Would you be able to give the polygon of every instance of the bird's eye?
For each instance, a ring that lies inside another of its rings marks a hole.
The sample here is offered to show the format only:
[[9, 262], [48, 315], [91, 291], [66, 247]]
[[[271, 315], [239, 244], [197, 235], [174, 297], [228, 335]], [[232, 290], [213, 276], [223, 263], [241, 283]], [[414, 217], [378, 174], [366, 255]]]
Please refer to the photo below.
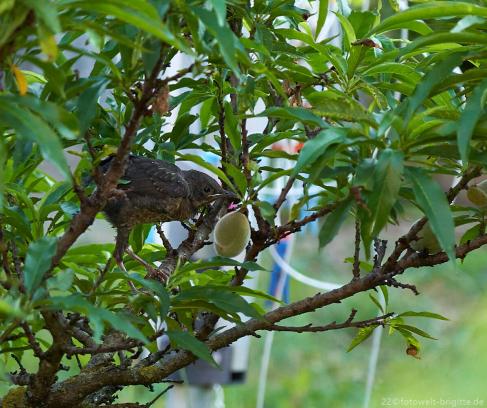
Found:
[[209, 186], [205, 186], [204, 188], [204, 192], [208, 194], [211, 192], [211, 187]]

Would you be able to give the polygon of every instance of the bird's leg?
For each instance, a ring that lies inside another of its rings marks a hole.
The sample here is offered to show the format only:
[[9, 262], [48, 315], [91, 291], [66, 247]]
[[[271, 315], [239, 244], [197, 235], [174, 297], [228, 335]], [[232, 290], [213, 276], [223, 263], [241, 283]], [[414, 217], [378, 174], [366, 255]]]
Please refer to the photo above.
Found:
[[143, 265], [151, 277], [152, 276], [162, 276], [165, 282], [168, 278], [167, 274], [162, 271], [160, 271], [156, 268], [155, 268], [146, 261], [133, 252], [131, 248], [129, 246], [126, 250], [126, 253], [133, 259]]

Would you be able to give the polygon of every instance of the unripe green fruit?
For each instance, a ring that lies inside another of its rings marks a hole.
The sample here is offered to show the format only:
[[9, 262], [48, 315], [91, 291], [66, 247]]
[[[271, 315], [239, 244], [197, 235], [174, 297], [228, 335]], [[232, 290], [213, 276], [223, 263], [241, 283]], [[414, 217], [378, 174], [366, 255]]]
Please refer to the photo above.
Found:
[[487, 207], [487, 180], [485, 180], [480, 183], [476, 185], [469, 187], [467, 191], [467, 198], [475, 205], [481, 207]]
[[246, 247], [250, 239], [250, 226], [247, 217], [243, 214], [239, 212], [231, 212], [222, 217], [216, 224], [214, 235], [214, 248], [218, 255], [229, 257], [234, 257], [240, 254]]
[[418, 240], [414, 241], [410, 243], [411, 248], [417, 251], [428, 251], [429, 254], [434, 254], [443, 251], [435, 235], [431, 229], [430, 224], [426, 223], [417, 235]]

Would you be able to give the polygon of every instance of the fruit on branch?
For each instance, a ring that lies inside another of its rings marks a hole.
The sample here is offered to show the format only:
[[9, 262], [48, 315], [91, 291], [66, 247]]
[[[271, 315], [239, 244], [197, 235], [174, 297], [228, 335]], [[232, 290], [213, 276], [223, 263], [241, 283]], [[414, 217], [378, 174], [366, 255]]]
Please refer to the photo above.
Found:
[[229, 257], [234, 257], [240, 254], [246, 247], [250, 239], [250, 227], [249, 222], [246, 216], [239, 211], [229, 213], [222, 217], [216, 224], [214, 235], [214, 248], [218, 255]]
[[470, 186], [467, 191], [467, 197], [471, 203], [481, 208], [487, 207], [487, 180], [485, 180], [480, 183], [476, 185]]
[[417, 234], [417, 240], [410, 243], [410, 247], [417, 251], [421, 252], [422, 251], [426, 251], [430, 254], [434, 254], [443, 251], [436, 237], [428, 223], [426, 223], [423, 227]]

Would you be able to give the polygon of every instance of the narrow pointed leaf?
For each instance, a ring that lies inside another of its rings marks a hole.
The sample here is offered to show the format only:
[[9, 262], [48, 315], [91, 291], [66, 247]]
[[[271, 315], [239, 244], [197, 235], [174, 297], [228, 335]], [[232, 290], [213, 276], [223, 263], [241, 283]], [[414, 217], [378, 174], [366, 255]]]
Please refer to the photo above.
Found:
[[318, 18], [316, 26], [315, 37], [317, 39], [325, 23], [328, 12], [328, 0], [318, 0], [319, 2]]
[[349, 346], [347, 350], [347, 352], [349, 352], [361, 343], [367, 339], [371, 335], [373, 331], [378, 325], [373, 325], [367, 327], [361, 328], [356, 336], [352, 341]]
[[484, 110], [485, 98], [487, 90], [487, 79], [484, 79], [479, 85], [475, 87], [470, 98], [468, 98], [464, 109], [462, 113], [458, 124], [457, 139], [458, 146], [461, 158], [463, 162], [464, 166], [466, 166], [468, 162], [468, 158], [470, 150], [470, 143], [474, 129]]
[[334, 237], [338, 234], [339, 229], [348, 215], [353, 203], [353, 199], [349, 198], [329, 214], [327, 216], [324, 223], [320, 230], [319, 237], [319, 244], [320, 248], [325, 246], [332, 241]]
[[322, 155], [324, 154], [328, 147], [334, 144], [339, 143], [345, 139], [345, 131], [333, 128], [321, 131], [316, 137], [306, 142], [300, 152], [296, 165], [293, 170], [292, 175], [297, 175], [304, 167], [313, 163]]
[[44, 275], [49, 269], [51, 265], [51, 260], [55, 253], [57, 240], [52, 237], [44, 237], [31, 243], [27, 251], [24, 268], [24, 282], [25, 288], [28, 294], [32, 294], [41, 283]]
[[408, 167], [406, 170], [407, 179], [411, 182], [416, 201], [427, 217], [431, 228], [442, 248], [447, 254], [452, 262], [455, 258], [455, 238], [454, 223], [449, 204], [444, 193], [439, 184], [423, 171], [417, 168]]
[[373, 178], [373, 189], [367, 201], [367, 206], [371, 212], [363, 224], [364, 232], [370, 237], [376, 236], [388, 222], [390, 212], [392, 208], [397, 200], [401, 183], [401, 179], [403, 171], [403, 162], [404, 158], [403, 153], [389, 149], [385, 149], [382, 153], [375, 168]]
[[181, 348], [185, 350], [189, 351], [199, 358], [206, 361], [212, 365], [218, 368], [218, 365], [212, 356], [211, 352], [206, 345], [206, 344], [195, 338], [194, 336], [187, 332], [179, 331], [168, 331], [165, 333], [169, 336], [170, 340], [174, 347]]

